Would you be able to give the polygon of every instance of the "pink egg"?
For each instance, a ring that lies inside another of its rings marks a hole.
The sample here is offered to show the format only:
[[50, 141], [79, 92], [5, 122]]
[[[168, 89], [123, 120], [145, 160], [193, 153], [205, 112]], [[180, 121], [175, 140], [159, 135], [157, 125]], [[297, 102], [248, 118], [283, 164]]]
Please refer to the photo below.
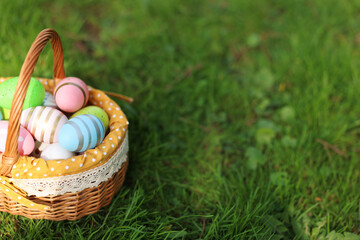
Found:
[[[21, 126], [20, 125], [20, 129], [18, 141], [18, 148], [19, 154], [24, 156], [28, 155], [33, 151], [35, 144], [34, 140], [32, 136], [26, 129]], [[5, 150], [5, 146], [7, 137], [8, 127], [8, 121], [0, 121], [0, 152], [4, 152]]]
[[62, 110], [66, 112], [74, 112], [80, 109], [85, 106], [86, 106], [89, 96], [88, 90], [86, 85], [81, 79], [74, 77], [67, 77], [60, 81], [57, 85], [54, 92], [55, 101], [57, 106]]

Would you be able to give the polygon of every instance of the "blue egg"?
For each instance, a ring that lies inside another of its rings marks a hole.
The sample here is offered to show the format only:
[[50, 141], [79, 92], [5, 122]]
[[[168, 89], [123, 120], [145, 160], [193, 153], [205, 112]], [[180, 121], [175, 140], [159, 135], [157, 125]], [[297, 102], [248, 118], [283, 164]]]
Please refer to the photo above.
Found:
[[73, 152], [83, 152], [87, 150], [95, 147], [101, 143], [105, 135], [105, 129], [104, 125], [101, 120], [97, 117], [93, 115], [89, 114], [83, 114], [72, 118], [63, 125], [58, 134], [58, 140], [61, 146], [66, 149]]

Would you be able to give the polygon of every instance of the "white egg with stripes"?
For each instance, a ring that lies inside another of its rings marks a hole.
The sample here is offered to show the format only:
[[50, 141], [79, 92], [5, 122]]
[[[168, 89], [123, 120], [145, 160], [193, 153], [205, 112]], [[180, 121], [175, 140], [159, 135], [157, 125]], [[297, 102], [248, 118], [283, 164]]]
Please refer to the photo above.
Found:
[[49, 92], [45, 92], [45, 97], [43, 101], [42, 105], [47, 107], [58, 108], [56, 104], [54, 96]]
[[105, 129], [104, 125], [101, 120], [97, 117], [93, 115], [89, 114], [82, 114], [84, 115], [79, 115], [71, 119], [63, 125], [59, 132], [58, 137], [59, 142], [63, 148], [73, 152], [83, 152], [89, 149], [94, 148], [101, 143], [105, 135]]
[[51, 143], [58, 142], [58, 134], [61, 128], [69, 119], [60, 111], [51, 107], [38, 106], [36, 107], [28, 108], [22, 112], [20, 122], [21, 126], [27, 129], [34, 137], [38, 141], [47, 143]]

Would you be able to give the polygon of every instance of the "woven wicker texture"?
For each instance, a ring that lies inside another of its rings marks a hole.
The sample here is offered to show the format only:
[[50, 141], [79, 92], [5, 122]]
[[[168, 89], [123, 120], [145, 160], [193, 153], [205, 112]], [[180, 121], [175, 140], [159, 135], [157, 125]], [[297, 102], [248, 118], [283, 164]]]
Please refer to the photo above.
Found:
[[14, 215], [21, 215], [31, 219], [45, 219], [57, 221], [68, 220], [76, 220], [82, 217], [96, 212], [101, 208], [109, 205], [113, 197], [119, 190], [124, 182], [126, 170], [128, 165], [128, 160], [122, 166], [119, 172], [116, 173], [112, 178], [96, 187], [86, 189], [76, 193], [70, 193], [52, 197], [29, 197], [30, 200], [36, 203], [51, 206], [51, 209], [47, 210], [40, 210], [28, 208], [11, 199], [9, 199], [7, 195], [0, 191], [0, 211], [7, 212]]
[[65, 73], [63, 65], [63, 52], [60, 39], [57, 33], [51, 29], [46, 29], [39, 33], [39, 34], [33, 43], [26, 57], [20, 72], [18, 83], [15, 90], [15, 94], [10, 112], [9, 124], [7, 140], [4, 153], [2, 157], [2, 161], [0, 167], [0, 175], [7, 175], [10, 173], [12, 166], [16, 163], [18, 156], [17, 143], [19, 135], [20, 125], [20, 118], [24, 101], [31, 76], [40, 54], [46, 44], [50, 39], [52, 44], [54, 63], [54, 80], [57, 81], [62, 79], [65, 77]]
[[[109, 204], [114, 195], [120, 188], [124, 181], [128, 160], [122, 164], [119, 171], [113, 175], [113, 177], [96, 187], [88, 188], [78, 192], [55, 196], [38, 197], [30, 196], [25, 200], [38, 206], [47, 206], [51, 209], [37, 208], [39, 209], [27, 207], [10, 198], [8, 194], [1, 188], [4, 192], [0, 191], [0, 211], [8, 212], [12, 214], [24, 216], [33, 219], [46, 219], [59, 221], [62, 220], [75, 220], [89, 214], [97, 212], [100, 208]], [[21, 70], [18, 83], [16, 87], [15, 94], [10, 112], [8, 135], [5, 150], [0, 163], [0, 175], [4, 178], [11, 177], [10, 173], [14, 164], [16, 163], [19, 157], [17, 150], [17, 141], [19, 134], [20, 122], [19, 122], [23, 104], [30, 79], [39, 56], [46, 43], [51, 40], [54, 59], [54, 82], [56, 83], [65, 77], [65, 73], [63, 65], [63, 52], [61, 42], [57, 33], [51, 29], [44, 29], [37, 37], [33, 43], [27, 55]], [[120, 95], [118, 97], [130, 101], [133, 99]], [[17, 191], [15, 187], [15, 192], [22, 192], [21, 189]]]

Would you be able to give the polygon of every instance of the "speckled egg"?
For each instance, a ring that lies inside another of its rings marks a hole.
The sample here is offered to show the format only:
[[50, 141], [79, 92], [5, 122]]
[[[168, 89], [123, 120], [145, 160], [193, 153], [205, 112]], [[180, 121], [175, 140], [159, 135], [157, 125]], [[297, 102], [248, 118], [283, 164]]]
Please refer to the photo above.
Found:
[[5, 108], [0, 107], [1, 117], [2, 115], [2, 120], [8, 120], [10, 115], [10, 110]]
[[75, 155], [76, 154], [64, 148], [58, 143], [52, 143], [54, 144], [50, 144], [44, 148], [40, 156], [40, 157], [46, 160], [65, 159], [69, 158]]
[[84, 114], [75, 117], [69, 120], [60, 130], [58, 135], [58, 139], [61, 146], [70, 151], [75, 152], [83, 152], [87, 150], [95, 147], [101, 143], [105, 135], [105, 129], [103, 124], [101, 120], [95, 116], [88, 114]]
[[[36, 78], [31, 78], [27, 91], [23, 106], [23, 109], [26, 109], [32, 107], [41, 105], [45, 96], [45, 91], [44, 87], [39, 80], [35, 79]], [[7, 109], [11, 109], [11, 106], [15, 91], [16, 86], [18, 81], [18, 77], [14, 77], [14, 78], [9, 79], [0, 84], [0, 106]]]
[[20, 121], [21, 125], [27, 129], [35, 138], [37, 140], [41, 142], [50, 143], [58, 142], [58, 134], [61, 128], [68, 120], [66, 116], [60, 111], [56, 109], [49, 107], [41, 106], [29, 108], [22, 112]]
[[[19, 136], [18, 141], [18, 148], [19, 154], [24, 156], [28, 155], [33, 151], [35, 143], [33, 138], [31, 134], [24, 128], [20, 126]], [[4, 152], [7, 138], [8, 128], [9, 122], [7, 121], [0, 121], [0, 152]]]
[[74, 77], [67, 77], [60, 81], [56, 86], [54, 93], [56, 104], [62, 111], [69, 112], [75, 112], [80, 109], [86, 106], [89, 96], [88, 90], [86, 85], [81, 79]]
[[107, 114], [102, 108], [95, 106], [88, 106], [78, 111], [71, 116], [70, 119], [79, 115], [87, 114], [91, 114], [97, 117], [103, 122], [105, 129], [105, 131], [107, 131], [109, 124], [109, 118]]

